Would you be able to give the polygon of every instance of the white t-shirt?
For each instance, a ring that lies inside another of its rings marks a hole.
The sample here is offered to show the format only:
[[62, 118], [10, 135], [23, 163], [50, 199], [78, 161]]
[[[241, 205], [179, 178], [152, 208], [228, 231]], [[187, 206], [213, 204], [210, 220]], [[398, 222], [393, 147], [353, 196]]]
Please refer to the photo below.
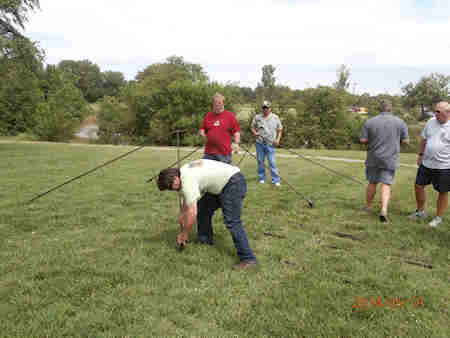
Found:
[[241, 170], [239, 168], [219, 161], [205, 159], [201, 159], [185, 164], [180, 168], [181, 190], [183, 194], [185, 203], [189, 205], [200, 199], [201, 195], [207, 192], [216, 195], [220, 194], [222, 190], [232, 176]]
[[450, 121], [442, 124], [435, 118], [431, 118], [426, 124], [421, 134], [421, 135], [426, 141], [424, 156], [422, 164], [426, 167], [432, 169], [450, 169]]

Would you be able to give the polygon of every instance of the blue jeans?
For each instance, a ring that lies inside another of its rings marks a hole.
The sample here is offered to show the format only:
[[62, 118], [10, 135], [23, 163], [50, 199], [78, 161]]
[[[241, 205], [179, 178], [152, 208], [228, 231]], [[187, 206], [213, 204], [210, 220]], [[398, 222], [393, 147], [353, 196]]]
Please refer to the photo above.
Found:
[[230, 153], [230, 155], [216, 154], [209, 154], [205, 153], [203, 157], [203, 159], [207, 159], [214, 160], [230, 164], [232, 163], [232, 157]]
[[265, 157], [267, 156], [269, 164], [272, 183], [280, 183], [280, 178], [276, 164], [275, 157], [275, 148], [266, 144], [257, 142], [255, 143], [257, 155], [258, 168], [257, 172], [260, 181], [265, 181], [265, 176], [266, 174], [264, 162], [265, 162]]
[[[244, 228], [243, 227], [241, 218], [242, 208], [242, 203], [247, 191], [247, 186], [245, 178], [243, 174], [239, 172], [232, 176], [219, 195], [211, 195], [217, 197], [217, 199], [210, 202], [212, 203], [205, 204], [200, 220], [204, 222], [202, 230], [204, 231], [204, 235], [212, 235], [212, 230], [211, 217], [218, 208], [222, 209], [225, 224], [230, 233], [240, 261], [257, 260], [250, 248], [249, 242]], [[199, 238], [201, 241], [201, 235], [199, 232]]]
[[[198, 238], [201, 243], [214, 244], [214, 238], [212, 224], [212, 218], [214, 213], [220, 206], [219, 196], [209, 193], [205, 193], [197, 203], [198, 212], [197, 216], [197, 220]], [[232, 160], [231, 155], [215, 154], [210, 154], [204, 153], [203, 159], [215, 160], [229, 164], [231, 164]]]

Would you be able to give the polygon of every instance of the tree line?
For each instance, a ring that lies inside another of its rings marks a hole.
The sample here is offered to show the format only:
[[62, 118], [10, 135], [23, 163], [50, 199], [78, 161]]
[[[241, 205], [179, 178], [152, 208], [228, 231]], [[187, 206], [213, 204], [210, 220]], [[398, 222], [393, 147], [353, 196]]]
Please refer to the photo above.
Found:
[[[121, 72], [101, 71], [100, 67], [89, 60], [64, 60], [55, 65], [44, 65], [45, 53], [38, 45], [19, 32], [26, 22], [28, 13], [39, 7], [39, 0], [1, 0], [0, 5], [0, 135], [16, 135], [24, 133], [36, 139], [54, 141], [69, 141], [86, 116], [95, 114], [99, 128], [100, 142], [109, 143], [121, 142], [126, 143], [172, 144], [174, 139], [170, 135], [175, 130], [182, 130], [182, 144], [195, 145], [202, 141], [196, 136], [202, 118], [211, 107], [211, 99], [215, 92], [221, 92], [226, 98], [226, 109], [237, 112], [244, 106], [250, 108], [251, 114], [237, 116], [240, 121], [244, 141], [251, 141], [249, 126], [254, 113], [260, 110], [261, 102], [265, 99], [272, 101], [274, 110], [280, 117], [284, 126], [283, 147], [335, 148], [350, 148], [359, 141], [359, 132], [365, 117], [351, 111], [351, 107], [366, 107], [369, 117], [378, 113], [380, 99], [392, 100], [394, 112], [412, 125], [426, 118], [426, 111], [431, 109], [437, 101], [448, 100], [450, 77], [444, 74], [434, 73], [424, 77], [415, 83], [409, 83], [402, 88], [402, 95], [392, 95], [386, 94], [374, 96], [367, 93], [356, 95], [349, 92], [351, 69], [343, 64], [337, 69], [336, 82], [331, 86], [321, 86], [299, 90], [295, 90], [277, 83], [274, 65], [263, 65], [261, 80], [255, 88], [241, 86], [237, 83], [220, 83], [211, 81], [201, 65], [186, 61], [182, 56], [171, 56], [162, 62], [149, 65], [137, 74], [133, 80], [127, 81]], [[92, 110], [92, 102], [96, 107], [96, 112]]]

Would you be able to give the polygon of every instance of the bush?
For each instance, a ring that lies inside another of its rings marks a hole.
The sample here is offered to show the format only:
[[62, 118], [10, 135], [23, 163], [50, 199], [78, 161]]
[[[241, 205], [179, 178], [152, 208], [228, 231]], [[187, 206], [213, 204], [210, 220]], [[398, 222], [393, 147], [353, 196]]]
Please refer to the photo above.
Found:
[[297, 100], [295, 111], [285, 110], [279, 113], [283, 128], [282, 147], [295, 148], [303, 147], [320, 149], [324, 148], [333, 149], [345, 149], [349, 147], [352, 142], [356, 140], [359, 142], [359, 129], [362, 124], [359, 118], [352, 115], [348, 115], [345, 108], [345, 93], [329, 87], [319, 87], [305, 90], [303, 93], [302, 100]]
[[75, 87], [71, 80], [61, 71], [53, 70], [49, 75], [47, 97], [45, 101], [39, 103], [33, 116], [34, 124], [30, 129], [32, 133], [38, 136], [40, 140], [51, 141], [58, 141], [62, 142], [71, 140], [75, 131], [80, 125], [84, 117], [88, 115], [89, 109], [79, 89]]
[[129, 133], [132, 129], [134, 139], [144, 139], [151, 143], [163, 145], [176, 145], [177, 141], [174, 131], [182, 130], [180, 145], [198, 144], [199, 140], [196, 136], [205, 115], [211, 109], [212, 97], [217, 92], [221, 92], [226, 98], [226, 109], [233, 111], [235, 102], [237, 98], [234, 87], [230, 85], [222, 86], [214, 83], [194, 82], [187, 80], [177, 80], [162, 88], [148, 88], [146, 82], [131, 84], [123, 88], [121, 98], [129, 109], [130, 114], [134, 116], [134, 128], [130, 125], [126, 126]]
[[127, 106], [121, 102], [118, 98], [106, 96], [98, 102], [97, 123], [99, 127], [99, 132], [98, 134], [99, 138], [98, 143], [120, 144], [129, 143], [133, 140], [135, 121], [135, 115], [131, 113]]
[[51, 103], [45, 102], [39, 104], [34, 115], [35, 125], [32, 129], [33, 133], [41, 140], [50, 141], [58, 141], [62, 142], [69, 141], [72, 137], [77, 126], [79, 125], [80, 121], [69, 114], [65, 113], [59, 109], [55, 109], [55, 106]]
[[13, 68], [4, 74], [0, 74], [0, 135], [16, 135], [24, 132], [33, 126], [33, 115], [37, 106], [43, 99], [43, 94], [39, 86], [39, 81], [36, 75], [24, 69], [17, 69]]

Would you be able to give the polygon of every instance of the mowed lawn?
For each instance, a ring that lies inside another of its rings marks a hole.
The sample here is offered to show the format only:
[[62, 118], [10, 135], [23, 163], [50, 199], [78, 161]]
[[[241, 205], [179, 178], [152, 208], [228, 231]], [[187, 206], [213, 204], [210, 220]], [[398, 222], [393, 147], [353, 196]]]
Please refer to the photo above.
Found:
[[[40, 193], [132, 149], [132, 147], [58, 144], [0, 143], [0, 337], [63, 337], [67, 336], [104, 337], [122, 336], [135, 337], [165, 336], [228, 337], [339, 337], [450, 337], [450, 213], [440, 228], [432, 229], [423, 222], [408, 221], [407, 216], [415, 207], [413, 188], [416, 171], [415, 167], [400, 167], [394, 182], [389, 224], [379, 223], [377, 216], [378, 208], [371, 215], [360, 211], [365, 195], [365, 186], [335, 175], [309, 162], [294, 158], [278, 158], [281, 176], [296, 188], [296, 193], [285, 183], [278, 189], [269, 184], [257, 184], [255, 160], [247, 155], [240, 164], [248, 182], [248, 194], [244, 202], [243, 221], [251, 244], [261, 264], [258, 271], [237, 272], [230, 269], [237, 259], [230, 236], [223, 224], [220, 211], [213, 220], [217, 243], [214, 247], [192, 243], [181, 253], [175, 249], [178, 207], [177, 196], [174, 192], [159, 192], [155, 184], [145, 182], [176, 159], [176, 151], [146, 148], [63, 187], [29, 204], [25, 202]], [[319, 161], [339, 172], [364, 181], [364, 164], [336, 161]], [[427, 210], [434, 215], [436, 194], [428, 187]], [[346, 152], [308, 151], [308, 155], [345, 157]], [[415, 154], [402, 154], [402, 163], [415, 165]], [[352, 151], [347, 157], [365, 159], [365, 153]], [[304, 198], [312, 198], [315, 208], [309, 209]], [[236, 155], [234, 163], [241, 161], [241, 155]], [[200, 150], [192, 158], [201, 157]]]

